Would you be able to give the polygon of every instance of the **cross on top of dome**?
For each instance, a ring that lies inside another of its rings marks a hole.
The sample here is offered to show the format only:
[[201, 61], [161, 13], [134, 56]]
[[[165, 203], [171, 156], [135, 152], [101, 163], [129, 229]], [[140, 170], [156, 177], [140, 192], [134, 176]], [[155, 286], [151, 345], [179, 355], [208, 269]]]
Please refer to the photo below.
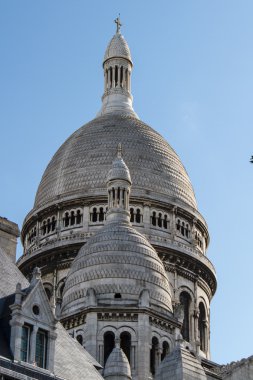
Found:
[[120, 29], [122, 25], [120, 19], [120, 13], [119, 16], [113, 21], [117, 24], [117, 28], [116, 33], [120, 33]]

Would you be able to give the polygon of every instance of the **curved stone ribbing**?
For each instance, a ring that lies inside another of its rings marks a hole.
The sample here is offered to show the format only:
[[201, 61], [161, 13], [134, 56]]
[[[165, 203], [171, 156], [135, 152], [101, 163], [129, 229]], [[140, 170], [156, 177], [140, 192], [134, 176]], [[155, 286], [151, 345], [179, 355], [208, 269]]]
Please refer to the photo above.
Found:
[[106, 188], [106, 178], [112, 163], [118, 143], [122, 143], [124, 158], [130, 171], [133, 185], [131, 192], [132, 196], [147, 195], [156, 201], [160, 194], [174, 201], [181, 201], [197, 209], [194, 192], [186, 171], [176, 153], [164, 139], [159, 134], [146, 124], [134, 117], [114, 114], [99, 117], [85, 125], [71, 135], [55, 154], [44, 173], [36, 195], [34, 208], [38, 208], [52, 202], [57, 202], [67, 199], [98, 195], [107, 195]]
[[119, 33], [116, 33], [112, 38], [107, 47], [104, 57], [104, 61], [108, 60], [107, 59], [120, 57], [121, 58], [125, 58], [131, 61], [131, 55], [129, 47], [126, 41], [123, 36]]
[[85, 299], [87, 291], [90, 287], [94, 289], [99, 300], [107, 300], [109, 295], [113, 298], [115, 293], [122, 292], [122, 299], [138, 302], [140, 294], [143, 289], [148, 289], [149, 291], [152, 304], [171, 311], [171, 295], [168, 280], [163, 265], [156, 252], [145, 238], [126, 222], [106, 224], [95, 236], [90, 238], [87, 244], [82, 247], [73, 263], [68, 275], [64, 291], [62, 312], [65, 315], [85, 304]]

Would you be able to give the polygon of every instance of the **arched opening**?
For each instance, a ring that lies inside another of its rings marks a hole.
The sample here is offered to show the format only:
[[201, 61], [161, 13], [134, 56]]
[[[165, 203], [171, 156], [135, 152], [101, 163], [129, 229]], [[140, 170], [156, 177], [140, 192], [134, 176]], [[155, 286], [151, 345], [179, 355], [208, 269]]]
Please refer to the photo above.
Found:
[[122, 349], [127, 357], [130, 364], [131, 358], [131, 336], [129, 332], [122, 332], [120, 336], [120, 345]]
[[104, 214], [103, 207], [100, 207], [99, 212], [99, 222], [103, 222], [104, 220]]
[[97, 222], [97, 209], [95, 206], [93, 209], [92, 218], [92, 222]]
[[170, 350], [169, 343], [165, 341], [164, 340], [162, 347], [161, 361], [169, 354]]
[[185, 224], [186, 223], [182, 222], [181, 231], [181, 233], [184, 237], [185, 231]]
[[52, 231], [54, 231], [56, 226], [56, 221], [55, 217], [52, 217], [52, 224], [51, 225]]
[[132, 208], [130, 208], [130, 222], [133, 223], [134, 221], [134, 209]]
[[189, 226], [187, 223], [186, 226], [185, 234], [188, 239], [189, 236]]
[[46, 221], [43, 221], [42, 232], [43, 235], [45, 235], [47, 230]]
[[48, 234], [51, 230], [51, 223], [50, 219], [47, 219], [47, 232]]
[[166, 229], [168, 228], [168, 225], [167, 214], [166, 216], [165, 214], [163, 223], [164, 229]]
[[162, 227], [162, 215], [163, 214], [159, 213], [158, 218], [158, 226], [161, 227]]
[[181, 332], [184, 339], [185, 340], [189, 342], [190, 338], [190, 322], [189, 313], [191, 298], [189, 294], [187, 292], [183, 291], [180, 295], [180, 304], [183, 306], [184, 314], [183, 324]]
[[204, 305], [202, 302], [200, 302], [199, 307], [199, 316], [198, 323], [199, 333], [200, 345], [200, 349], [205, 352], [206, 350], [206, 313]]
[[115, 87], [119, 86], [118, 85], [118, 66], [115, 66]]
[[107, 360], [115, 345], [115, 336], [113, 332], [109, 331], [104, 334], [104, 365], [105, 365]]
[[67, 212], [65, 213], [64, 222], [64, 226], [67, 227], [69, 226], [69, 213]]
[[121, 293], [115, 293], [114, 298], [117, 299], [121, 299], [122, 298]]
[[83, 339], [82, 334], [81, 336], [80, 334], [76, 336], [76, 339], [80, 345], [83, 345]]
[[180, 221], [178, 218], [177, 222], [176, 227], [179, 232], [180, 230]]
[[159, 343], [157, 338], [155, 337], [153, 337], [152, 340], [152, 346], [150, 352], [150, 372], [151, 372], [153, 376], [155, 374], [159, 361], [158, 363], [159, 349]]
[[80, 210], [77, 210], [76, 221], [77, 224], [80, 224], [82, 221], [82, 215]]
[[47, 295], [49, 302], [50, 300], [52, 295], [50, 289], [47, 287], [44, 288]]
[[153, 212], [151, 219], [151, 222], [153, 226], [156, 226], [156, 212]]
[[141, 216], [140, 209], [137, 209], [136, 212], [136, 223], [141, 223]]
[[71, 211], [70, 224], [73, 225], [75, 224], [75, 215], [74, 211]]

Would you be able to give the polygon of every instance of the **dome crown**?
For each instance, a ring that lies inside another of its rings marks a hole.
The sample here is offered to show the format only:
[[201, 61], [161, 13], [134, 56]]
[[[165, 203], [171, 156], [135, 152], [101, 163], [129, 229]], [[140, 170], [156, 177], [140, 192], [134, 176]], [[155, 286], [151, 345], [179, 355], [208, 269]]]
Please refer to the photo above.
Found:
[[112, 58], [124, 58], [131, 62], [132, 63], [131, 55], [129, 47], [126, 41], [122, 35], [120, 31], [121, 24], [119, 18], [118, 18], [114, 21], [117, 25], [117, 30], [115, 34], [112, 38], [107, 47], [104, 57], [104, 62]]
[[107, 178], [107, 182], [114, 180], [121, 180], [128, 181], [131, 185], [131, 178], [129, 170], [122, 157], [122, 147], [120, 142], [118, 145], [117, 154], [115, 158], [112, 163], [112, 167], [109, 172]]

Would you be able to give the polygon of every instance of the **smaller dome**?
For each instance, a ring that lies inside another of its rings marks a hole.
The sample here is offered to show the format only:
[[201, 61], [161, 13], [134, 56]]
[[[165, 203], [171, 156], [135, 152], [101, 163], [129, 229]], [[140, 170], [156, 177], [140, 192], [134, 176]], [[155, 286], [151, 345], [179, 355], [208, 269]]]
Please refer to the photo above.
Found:
[[126, 41], [122, 35], [118, 32], [113, 36], [113, 37], [109, 43], [106, 50], [104, 57], [104, 62], [109, 59], [112, 58], [124, 58], [128, 60], [132, 63], [131, 55], [130, 50]]
[[132, 183], [130, 173], [128, 168], [121, 155], [122, 151], [121, 144], [118, 145], [118, 149], [117, 158], [116, 156], [112, 163], [112, 167], [109, 171], [107, 178], [107, 182], [114, 180], [125, 180], [129, 182], [130, 184]]
[[125, 380], [130, 380], [132, 379], [130, 366], [127, 358], [125, 354], [122, 349], [118, 346], [116, 346], [112, 351], [106, 363], [103, 377], [108, 380], [113, 379], [120, 377], [120, 379]]

